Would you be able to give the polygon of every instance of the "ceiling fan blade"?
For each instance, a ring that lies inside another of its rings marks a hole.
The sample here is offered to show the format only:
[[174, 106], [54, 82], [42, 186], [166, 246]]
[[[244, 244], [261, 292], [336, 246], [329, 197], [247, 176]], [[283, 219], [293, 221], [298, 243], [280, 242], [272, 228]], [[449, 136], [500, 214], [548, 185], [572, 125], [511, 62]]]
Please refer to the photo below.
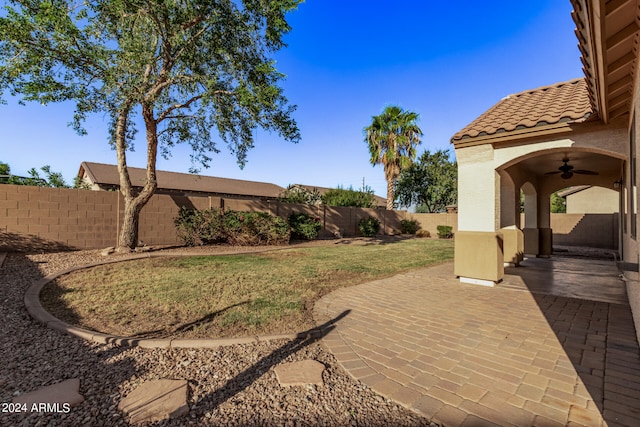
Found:
[[574, 170], [573, 172], [575, 173], [587, 175], [599, 175], [599, 173], [594, 171], [586, 170]]

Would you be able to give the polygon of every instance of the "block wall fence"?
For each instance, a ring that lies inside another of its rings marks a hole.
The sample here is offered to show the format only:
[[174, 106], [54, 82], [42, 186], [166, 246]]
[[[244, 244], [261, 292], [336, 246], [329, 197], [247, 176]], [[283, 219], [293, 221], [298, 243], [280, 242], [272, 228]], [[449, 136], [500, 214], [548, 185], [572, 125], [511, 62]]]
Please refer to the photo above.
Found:
[[[123, 214], [123, 199], [118, 192], [60, 189], [10, 185], [0, 185], [0, 252], [19, 251], [24, 252], [81, 249], [97, 249], [116, 245]], [[457, 233], [457, 215], [445, 213], [431, 214], [418, 214], [394, 210], [315, 206], [266, 201], [213, 197], [179, 196], [156, 194], [141, 212], [139, 226], [139, 239], [147, 245], [174, 245], [182, 243], [177, 238], [173, 221], [182, 206], [200, 210], [213, 207], [236, 210], [268, 212], [286, 219], [293, 212], [305, 212], [320, 219], [322, 223], [321, 238], [333, 237], [338, 233], [344, 237], [359, 236], [357, 224], [360, 219], [369, 216], [377, 217], [382, 224], [381, 232], [385, 234], [397, 234], [400, 230], [400, 221], [404, 219], [414, 219], [435, 238], [438, 225], [450, 225]], [[551, 214], [551, 225], [554, 230], [554, 243], [566, 245], [584, 245], [613, 249], [617, 249], [617, 214]]]

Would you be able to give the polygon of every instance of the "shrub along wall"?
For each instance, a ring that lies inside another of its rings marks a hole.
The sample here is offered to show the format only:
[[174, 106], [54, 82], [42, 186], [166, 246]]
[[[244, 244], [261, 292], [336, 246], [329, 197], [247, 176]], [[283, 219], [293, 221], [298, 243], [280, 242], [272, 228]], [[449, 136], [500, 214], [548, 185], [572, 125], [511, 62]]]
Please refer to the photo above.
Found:
[[[117, 245], [118, 230], [122, 221], [123, 209], [123, 200], [118, 192], [111, 192], [8, 185], [0, 185], [0, 251], [34, 251], [76, 249], [95, 249]], [[305, 212], [320, 219], [323, 226], [320, 237], [332, 237], [337, 231], [343, 236], [355, 236], [359, 234], [357, 224], [362, 217], [373, 216], [381, 221], [381, 232], [388, 234], [399, 233], [401, 220], [408, 214], [404, 211], [314, 206], [283, 203], [276, 201], [264, 201], [229, 198], [156, 194], [142, 210], [139, 225], [139, 238], [145, 245], [167, 245], [180, 244], [173, 222], [182, 206], [200, 210], [214, 207], [242, 211], [262, 211], [287, 219], [291, 212]]]

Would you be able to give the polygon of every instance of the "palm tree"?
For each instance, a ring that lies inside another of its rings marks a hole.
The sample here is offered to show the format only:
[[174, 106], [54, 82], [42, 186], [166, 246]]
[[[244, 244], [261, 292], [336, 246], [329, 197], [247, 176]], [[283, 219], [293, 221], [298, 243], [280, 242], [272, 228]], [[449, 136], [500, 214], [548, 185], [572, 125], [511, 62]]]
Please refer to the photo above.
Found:
[[409, 167], [416, 156], [416, 146], [420, 143], [420, 139], [423, 133], [416, 123], [419, 115], [413, 112], [404, 110], [397, 106], [387, 106], [380, 115], [372, 117], [372, 123], [364, 129], [366, 135], [365, 140], [368, 144], [371, 155], [370, 161], [372, 165], [383, 164], [387, 186], [387, 209], [393, 209], [394, 201], [394, 185], [401, 171]]

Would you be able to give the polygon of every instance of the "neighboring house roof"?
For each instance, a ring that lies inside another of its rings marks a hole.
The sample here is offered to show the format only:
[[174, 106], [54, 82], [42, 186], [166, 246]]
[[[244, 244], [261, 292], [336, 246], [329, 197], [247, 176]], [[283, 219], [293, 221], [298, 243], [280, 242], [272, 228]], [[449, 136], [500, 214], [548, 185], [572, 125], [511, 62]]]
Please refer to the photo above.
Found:
[[[326, 194], [325, 193], [330, 190], [332, 190], [335, 188], [330, 188], [314, 186], [308, 185], [298, 184], [294, 184], [291, 186], [295, 186], [306, 189], [306, 190], [311, 191], [317, 190], [320, 195]], [[386, 198], [381, 197], [374, 194], [375, 199], [378, 206], [382, 206], [386, 207]]]
[[[157, 171], [158, 190], [210, 193], [230, 195], [276, 198], [285, 189], [277, 185], [269, 183], [241, 180], [164, 171]], [[119, 186], [119, 175], [116, 165], [87, 162], [82, 162], [78, 175], [82, 178], [86, 174], [93, 183], [105, 186]], [[143, 187], [146, 177], [146, 169], [128, 167], [130, 178], [134, 186]]]
[[577, 193], [592, 187], [591, 185], [581, 185], [577, 186], [573, 186], [557, 192], [558, 196], [562, 197], [566, 197], [573, 194]]
[[453, 136], [451, 142], [456, 143], [469, 139], [529, 129], [562, 123], [573, 123], [586, 121], [593, 113], [587, 86], [584, 77], [507, 96], [475, 120]]

